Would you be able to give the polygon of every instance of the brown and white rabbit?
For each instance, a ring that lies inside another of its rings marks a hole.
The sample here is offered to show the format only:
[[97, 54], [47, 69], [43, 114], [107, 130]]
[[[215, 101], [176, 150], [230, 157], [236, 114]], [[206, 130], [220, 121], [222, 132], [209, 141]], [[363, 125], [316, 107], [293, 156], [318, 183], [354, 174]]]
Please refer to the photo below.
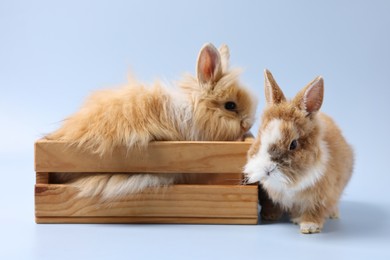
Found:
[[322, 77], [317, 77], [298, 93], [292, 101], [287, 100], [270, 72], [265, 70], [265, 93], [267, 106], [262, 116], [262, 120], [258, 135], [255, 141], [248, 152], [248, 161], [243, 170], [248, 183], [260, 182], [270, 199], [275, 203], [290, 213], [293, 222], [299, 224], [301, 233], [315, 233], [320, 232], [327, 217], [338, 218], [338, 202], [341, 195], [352, 174], [354, 158], [353, 151], [342, 135], [341, 131], [330, 117], [322, 113], [318, 112], [323, 102], [324, 88], [324, 82]]
[[[130, 149], [147, 147], [148, 143], [155, 140], [228, 141], [238, 140], [249, 130], [253, 123], [256, 106], [256, 101], [253, 97], [238, 81], [239, 71], [229, 69], [229, 60], [230, 56], [228, 47], [224, 45], [218, 50], [211, 44], [206, 44], [200, 51], [197, 62], [197, 77], [188, 75], [178, 85], [181, 91], [174, 91], [165, 87], [159, 81], [149, 88], [138, 82], [133, 81], [123, 88], [117, 89], [97, 91], [90, 97], [78, 112], [66, 119], [61, 128], [45, 138], [53, 140], [64, 140], [73, 144], [101, 155], [111, 153], [116, 146], [125, 146]], [[103, 174], [80, 177], [75, 177], [71, 174], [60, 174], [55, 177], [59, 182], [70, 182], [79, 188], [81, 196], [89, 196], [100, 195], [104, 199], [112, 199], [126, 194], [139, 192], [146, 188], [172, 184], [181, 180], [181, 175], [164, 174]]]

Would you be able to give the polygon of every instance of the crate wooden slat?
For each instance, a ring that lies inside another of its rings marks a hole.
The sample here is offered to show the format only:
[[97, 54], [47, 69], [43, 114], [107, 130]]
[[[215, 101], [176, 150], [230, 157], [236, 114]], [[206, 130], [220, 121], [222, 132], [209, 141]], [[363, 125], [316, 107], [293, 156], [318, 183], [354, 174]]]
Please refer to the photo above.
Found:
[[48, 217], [40, 217], [36, 219], [36, 223], [39, 224], [234, 224], [238, 225], [249, 224], [257, 224], [257, 219], [251, 218], [246, 219], [244, 218], [195, 218], [192, 217], [188, 218], [181, 217], [183, 218], [157, 217]]
[[110, 155], [101, 157], [97, 154], [89, 153], [63, 142], [43, 140], [40, 140], [35, 143], [35, 171], [38, 172], [142, 172], [157, 173], [240, 173], [246, 160], [246, 153], [249, 148], [250, 142], [152, 142], [146, 150], [135, 150], [129, 151], [124, 147], [118, 148]]
[[[112, 155], [100, 157], [96, 154], [90, 153], [64, 142], [43, 140], [38, 140], [35, 144], [35, 166], [36, 174], [35, 197], [35, 214], [37, 223], [187, 223], [210, 224], [256, 224], [258, 217], [258, 206], [257, 186], [253, 185], [244, 186], [239, 184], [242, 168], [246, 161], [246, 153], [251, 143], [251, 138], [241, 142], [152, 142], [146, 150], [135, 150], [129, 151], [124, 147], [116, 149]], [[200, 174], [198, 181], [187, 185], [174, 185], [167, 187], [155, 189], [148, 189], [139, 194], [130, 195], [111, 201], [104, 201], [99, 196], [86, 198], [77, 196], [77, 189], [70, 184], [51, 184], [49, 175], [62, 172], [75, 174], [92, 173], [178, 173]]]
[[108, 218], [113, 218], [109, 223], [195, 223], [201, 221], [212, 223], [219, 219], [223, 223], [238, 223], [240, 219], [248, 223], [255, 224], [257, 220], [257, 188], [254, 186], [232, 189], [230, 185], [176, 185], [158, 190], [149, 189], [141, 194], [131, 195], [122, 200], [111, 202], [99, 201], [99, 198], [77, 198], [76, 188], [66, 185], [60, 185], [36, 184], [36, 223], [57, 222], [61, 217], [64, 221], [74, 217], [73, 223], [90, 223], [106, 222]]

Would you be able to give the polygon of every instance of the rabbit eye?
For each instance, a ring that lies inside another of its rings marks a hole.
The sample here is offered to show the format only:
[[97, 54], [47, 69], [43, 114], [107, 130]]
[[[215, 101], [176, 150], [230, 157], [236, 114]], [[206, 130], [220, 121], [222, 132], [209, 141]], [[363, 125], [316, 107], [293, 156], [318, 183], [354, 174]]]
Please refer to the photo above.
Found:
[[291, 151], [296, 149], [298, 144], [296, 139], [292, 141], [289, 147], [290, 152]]
[[235, 102], [229, 101], [230, 102], [226, 102], [224, 106], [226, 110], [232, 111], [236, 109], [237, 106]]

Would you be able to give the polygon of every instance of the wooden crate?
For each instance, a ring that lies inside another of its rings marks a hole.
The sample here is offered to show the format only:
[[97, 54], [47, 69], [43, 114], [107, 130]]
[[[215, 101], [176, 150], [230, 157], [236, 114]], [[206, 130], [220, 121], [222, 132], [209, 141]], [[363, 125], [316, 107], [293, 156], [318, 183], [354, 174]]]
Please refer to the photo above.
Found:
[[[183, 223], [214, 224], [256, 224], [258, 220], [258, 206], [257, 185], [240, 185], [241, 172], [246, 160], [246, 153], [253, 139], [247, 139], [241, 142], [152, 142], [147, 150], [141, 151], [137, 150], [129, 151], [123, 147], [114, 151], [112, 155], [102, 157], [71, 146], [67, 143], [42, 139], [35, 142], [35, 168], [36, 174], [35, 197], [35, 209], [36, 223]], [[141, 193], [127, 196], [123, 198], [107, 202], [97, 197], [77, 197], [77, 189], [70, 184], [56, 184], [50, 183], [50, 174], [62, 172], [78, 174], [93, 173], [183, 173], [196, 174], [200, 177], [196, 183], [177, 185], [156, 189], [150, 188]]]

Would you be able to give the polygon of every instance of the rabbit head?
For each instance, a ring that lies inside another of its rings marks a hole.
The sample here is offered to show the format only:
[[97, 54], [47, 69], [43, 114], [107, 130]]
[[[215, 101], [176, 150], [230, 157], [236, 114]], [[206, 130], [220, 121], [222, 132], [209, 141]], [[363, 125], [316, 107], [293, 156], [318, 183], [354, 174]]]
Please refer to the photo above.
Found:
[[248, 162], [245, 167], [244, 172], [249, 183], [260, 181], [265, 188], [271, 186], [277, 189], [289, 188], [296, 187], [302, 189], [312, 184], [320, 177], [315, 172], [321, 173], [325, 169], [318, 169], [313, 173], [313, 169], [320, 167], [325, 167], [325, 162], [318, 162], [321, 160], [326, 160], [325, 156], [321, 156], [321, 150], [326, 149], [321, 141], [321, 127], [316, 115], [320, 108], [323, 100], [324, 86], [322, 77], [317, 77], [304, 88], [290, 101], [286, 100], [285, 96], [270, 72], [266, 69], [265, 74], [265, 93], [267, 106], [263, 114], [258, 136], [248, 153]]
[[239, 70], [229, 70], [229, 48], [225, 45], [221, 46], [218, 50], [210, 43], [203, 46], [199, 54], [197, 62], [197, 78], [193, 77], [185, 84], [181, 86], [189, 95], [192, 103], [193, 113], [194, 134], [197, 140], [212, 140], [216, 141], [221, 140], [226, 141], [237, 140], [250, 129], [253, 124], [257, 101], [241, 84], [238, 80], [239, 74]]

